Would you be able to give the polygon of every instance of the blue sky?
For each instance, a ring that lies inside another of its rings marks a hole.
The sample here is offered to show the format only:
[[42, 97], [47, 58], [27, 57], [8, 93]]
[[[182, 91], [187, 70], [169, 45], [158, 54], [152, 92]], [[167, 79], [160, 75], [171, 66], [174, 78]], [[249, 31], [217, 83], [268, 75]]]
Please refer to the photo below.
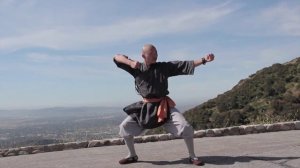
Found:
[[230, 89], [242, 79], [246, 78], [260, 69], [276, 63], [283, 63], [300, 56], [300, 2], [296, 0], [279, 1], [275, 0], [254, 0], [250, 1], [234, 0], [228, 1], [206, 0], [166, 0], [162, 1], [136, 0], [125, 1], [117, 0], [63, 0], [0, 0], [0, 109], [37, 108], [57, 106], [123, 106], [141, 99], [135, 92], [133, 78], [125, 72], [117, 68], [112, 61], [112, 57], [118, 53], [125, 54], [136, 60], [142, 61], [140, 54], [143, 44], [152, 43], [158, 48], [159, 61], [190, 60], [200, 58], [211, 51], [216, 57], [214, 62], [197, 68], [193, 76], [181, 76], [170, 78], [169, 83], [170, 96], [180, 105], [197, 105]]

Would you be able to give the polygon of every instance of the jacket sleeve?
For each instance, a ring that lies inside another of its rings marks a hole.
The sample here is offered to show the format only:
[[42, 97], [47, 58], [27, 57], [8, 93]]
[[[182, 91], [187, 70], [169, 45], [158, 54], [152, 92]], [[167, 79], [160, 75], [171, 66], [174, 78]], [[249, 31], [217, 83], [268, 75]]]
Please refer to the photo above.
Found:
[[166, 69], [167, 67], [166, 71], [168, 72], [168, 76], [186, 75], [193, 75], [194, 73], [194, 69], [195, 69], [193, 61], [173, 61], [171, 62], [167, 62], [166, 65], [167, 63]]
[[113, 58], [114, 63], [118, 66], [117, 67], [122, 69], [128, 72], [129, 73], [134, 77], [135, 77], [137, 73], [137, 69], [134, 69], [129, 66], [129, 65], [122, 63], [118, 62], [114, 59]]

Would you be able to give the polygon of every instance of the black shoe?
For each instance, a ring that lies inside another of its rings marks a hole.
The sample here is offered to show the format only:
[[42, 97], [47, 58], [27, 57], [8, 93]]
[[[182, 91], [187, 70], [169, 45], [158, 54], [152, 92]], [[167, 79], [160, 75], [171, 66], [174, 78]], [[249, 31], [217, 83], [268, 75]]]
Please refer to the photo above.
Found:
[[205, 163], [197, 158], [198, 157], [191, 158], [190, 156], [189, 161], [190, 163], [198, 166], [203, 166]]
[[132, 157], [124, 158], [119, 161], [120, 164], [127, 164], [134, 163], [138, 161], [138, 156], [134, 156]]

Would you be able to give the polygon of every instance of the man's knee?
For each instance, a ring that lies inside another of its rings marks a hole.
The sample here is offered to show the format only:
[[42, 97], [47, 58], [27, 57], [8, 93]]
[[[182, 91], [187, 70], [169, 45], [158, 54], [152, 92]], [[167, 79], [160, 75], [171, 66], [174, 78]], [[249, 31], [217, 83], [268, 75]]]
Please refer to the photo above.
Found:
[[186, 125], [185, 125], [183, 129], [181, 137], [182, 136], [183, 138], [190, 137], [194, 137], [194, 130], [192, 126], [188, 124]]
[[129, 136], [127, 129], [128, 125], [128, 123], [124, 121], [119, 125], [120, 130], [119, 128], [119, 135], [124, 138], [124, 137]]
[[124, 138], [124, 137], [131, 136], [137, 136], [141, 134], [143, 130], [134, 120], [130, 119], [125, 119], [119, 126], [120, 129], [119, 134], [120, 136]]
[[122, 129], [126, 128], [127, 124], [128, 125], [126, 121], [124, 120], [119, 126], [120, 129]]

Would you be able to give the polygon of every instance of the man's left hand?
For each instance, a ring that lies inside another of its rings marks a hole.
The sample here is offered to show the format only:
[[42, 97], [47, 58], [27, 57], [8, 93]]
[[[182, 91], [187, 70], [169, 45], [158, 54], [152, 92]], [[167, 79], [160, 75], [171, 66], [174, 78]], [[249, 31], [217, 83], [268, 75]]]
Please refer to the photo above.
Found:
[[209, 62], [213, 61], [215, 56], [214, 55], [213, 53], [209, 53], [211, 54], [207, 54], [205, 57], [205, 59], [208, 63]]

